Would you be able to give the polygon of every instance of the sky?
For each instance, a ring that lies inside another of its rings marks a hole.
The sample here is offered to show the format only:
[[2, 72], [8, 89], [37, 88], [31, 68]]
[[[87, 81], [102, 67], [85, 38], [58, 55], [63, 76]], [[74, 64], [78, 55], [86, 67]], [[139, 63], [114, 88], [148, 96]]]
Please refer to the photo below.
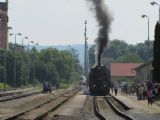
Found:
[[[29, 38], [29, 40], [24, 42], [25, 45], [30, 40], [41, 45], [59, 45], [80, 44], [84, 44], [84, 21], [87, 20], [88, 22], [87, 27], [87, 31], [88, 43], [93, 44], [96, 38], [98, 29], [97, 23], [93, 13], [90, 10], [91, 5], [85, 0], [9, 0], [9, 24], [13, 29], [8, 32], [13, 33], [21, 33]], [[154, 6], [150, 5], [151, 0], [104, 0], [113, 18], [111, 29], [109, 34], [110, 40], [117, 39], [123, 40], [130, 44], [135, 44], [141, 42], [143, 42], [148, 39], [147, 34], [147, 20], [141, 17], [142, 14], [146, 14], [150, 19], [150, 40], [154, 40], [154, 28], [159, 16], [158, 15], [158, 6]], [[23, 37], [17, 37], [17, 42], [21, 43]], [[14, 42], [13, 36], [10, 36], [9, 41]], [[155, 2], [160, 3], [160, 0], [154, 0]], [[5, 0], [0, 0], [1, 1]]]

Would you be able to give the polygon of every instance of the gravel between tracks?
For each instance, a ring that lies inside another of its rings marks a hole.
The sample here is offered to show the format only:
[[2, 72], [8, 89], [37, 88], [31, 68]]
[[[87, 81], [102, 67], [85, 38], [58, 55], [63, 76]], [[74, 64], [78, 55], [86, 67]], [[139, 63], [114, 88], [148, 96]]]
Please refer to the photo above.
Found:
[[66, 115], [56, 116], [56, 115], [50, 120], [100, 120], [95, 116], [93, 106], [93, 100], [92, 96], [87, 96], [86, 100], [82, 109], [81, 109], [74, 111], [74, 115], [70, 116], [72, 115]]
[[0, 119], [2, 119], [13, 115], [20, 112], [25, 111], [29, 109], [34, 107], [35, 106], [39, 105], [44, 102], [50, 100], [52, 98], [57, 97], [54, 95], [56, 95], [60, 94], [64, 92], [64, 90], [57, 90], [59, 91], [54, 91], [53, 94], [38, 94], [30, 96], [29, 96], [22, 98], [9, 101], [8, 101], [1, 103], [0, 101]]
[[159, 106], [155, 104], [154, 104], [151, 106], [150, 107], [147, 103], [147, 100], [137, 101], [137, 98], [134, 96], [127, 96], [119, 95], [115, 97], [117, 98], [130, 107], [134, 109], [130, 109], [129, 111], [124, 112], [124, 113], [133, 117], [134, 118], [136, 119], [134, 120], [160, 120], [160, 106]]
[[102, 112], [102, 114], [106, 119], [113, 120], [125, 120], [125, 119], [121, 117], [118, 115], [117, 116], [117, 112], [116, 114], [111, 107], [109, 105], [104, 98], [97, 98], [98, 100], [98, 104], [100, 112], [101, 114]]
[[99, 120], [96, 116], [94, 112], [93, 99], [93, 97], [92, 96], [88, 96], [84, 105], [84, 109], [83, 112], [84, 116], [84, 120]]

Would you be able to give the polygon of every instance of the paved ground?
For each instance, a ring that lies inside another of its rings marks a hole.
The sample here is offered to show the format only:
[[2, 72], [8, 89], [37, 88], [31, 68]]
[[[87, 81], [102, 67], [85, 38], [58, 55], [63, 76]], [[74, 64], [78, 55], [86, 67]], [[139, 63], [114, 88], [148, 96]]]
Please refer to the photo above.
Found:
[[160, 120], [160, 106], [156, 104], [151, 105], [153, 106], [149, 105], [148, 104], [147, 100], [142, 100], [138, 101], [136, 96], [127, 96], [118, 94], [116, 97], [117, 98], [132, 109], [126, 112], [128, 114], [129, 114], [135, 118], [136, 118], [136, 120]]
[[38, 94], [30, 96], [24, 97], [25, 98], [16, 99], [4, 102], [0, 102], [0, 119], [3, 118], [10, 116], [18, 112], [18, 113], [34, 107], [35, 106], [36, 106], [44, 102], [45, 101], [51, 100], [50, 99], [55, 97], [55, 95], [57, 95], [63, 92], [65, 90], [59, 90], [57, 91], [53, 91], [52, 94]]
[[75, 111], [76, 111], [83, 108], [84, 103], [86, 99], [86, 95], [77, 95], [70, 100], [64, 105], [59, 108], [55, 113], [57, 115], [73, 115]]

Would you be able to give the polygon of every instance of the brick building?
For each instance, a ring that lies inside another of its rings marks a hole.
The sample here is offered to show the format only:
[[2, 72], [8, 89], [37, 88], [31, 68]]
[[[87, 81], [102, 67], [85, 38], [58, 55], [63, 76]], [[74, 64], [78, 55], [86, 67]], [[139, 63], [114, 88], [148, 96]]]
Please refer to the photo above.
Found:
[[114, 82], [120, 82], [128, 80], [134, 81], [136, 78], [136, 71], [132, 69], [139, 67], [138, 66], [142, 65], [142, 63], [111, 63], [111, 80]]
[[148, 81], [154, 82], [153, 78], [152, 80], [153, 72], [152, 61], [151, 61], [147, 63], [145, 63], [133, 69], [136, 71], [136, 75], [137, 79], [140, 83], [144, 83]]
[[7, 41], [8, 33], [8, 25], [7, 27], [8, 19], [8, 13], [7, 15], [8, 7], [8, 3], [6, 2], [0, 2], [0, 48], [7, 48], [8, 46], [8, 39]]

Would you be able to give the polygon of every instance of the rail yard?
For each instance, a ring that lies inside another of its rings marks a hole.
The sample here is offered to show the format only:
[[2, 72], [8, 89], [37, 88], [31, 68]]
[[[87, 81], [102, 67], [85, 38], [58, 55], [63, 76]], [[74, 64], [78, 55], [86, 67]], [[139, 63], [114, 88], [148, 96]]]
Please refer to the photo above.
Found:
[[[130, 1], [126, 0], [121, 1], [113, 0], [46, 0], [0, 0], [0, 120], [160, 120], [160, 55], [160, 5], [159, 1], [137, 0]], [[157, 13], [149, 8], [149, 4], [153, 6], [159, 7]], [[147, 24], [142, 24], [138, 18], [147, 19]], [[156, 16], [159, 16], [158, 22]]]
[[158, 120], [160, 116], [159, 114], [160, 112], [160, 107], [158, 102], [154, 103], [153, 106], [149, 106], [148, 107], [146, 99], [145, 101], [137, 101], [136, 96], [131, 96], [129, 95], [127, 96], [119, 94], [115, 97], [113, 94], [105, 96], [91, 96], [88, 92], [88, 88], [85, 86], [77, 86], [66, 89], [61, 89], [52, 91], [52, 93], [39, 93], [23, 97], [19, 97], [5, 101], [1, 101], [0, 104], [0, 119], [3, 120], [83, 120], [81, 119], [91, 120], [141, 120], [145, 119], [148, 120], [151, 118], [154, 120]]

